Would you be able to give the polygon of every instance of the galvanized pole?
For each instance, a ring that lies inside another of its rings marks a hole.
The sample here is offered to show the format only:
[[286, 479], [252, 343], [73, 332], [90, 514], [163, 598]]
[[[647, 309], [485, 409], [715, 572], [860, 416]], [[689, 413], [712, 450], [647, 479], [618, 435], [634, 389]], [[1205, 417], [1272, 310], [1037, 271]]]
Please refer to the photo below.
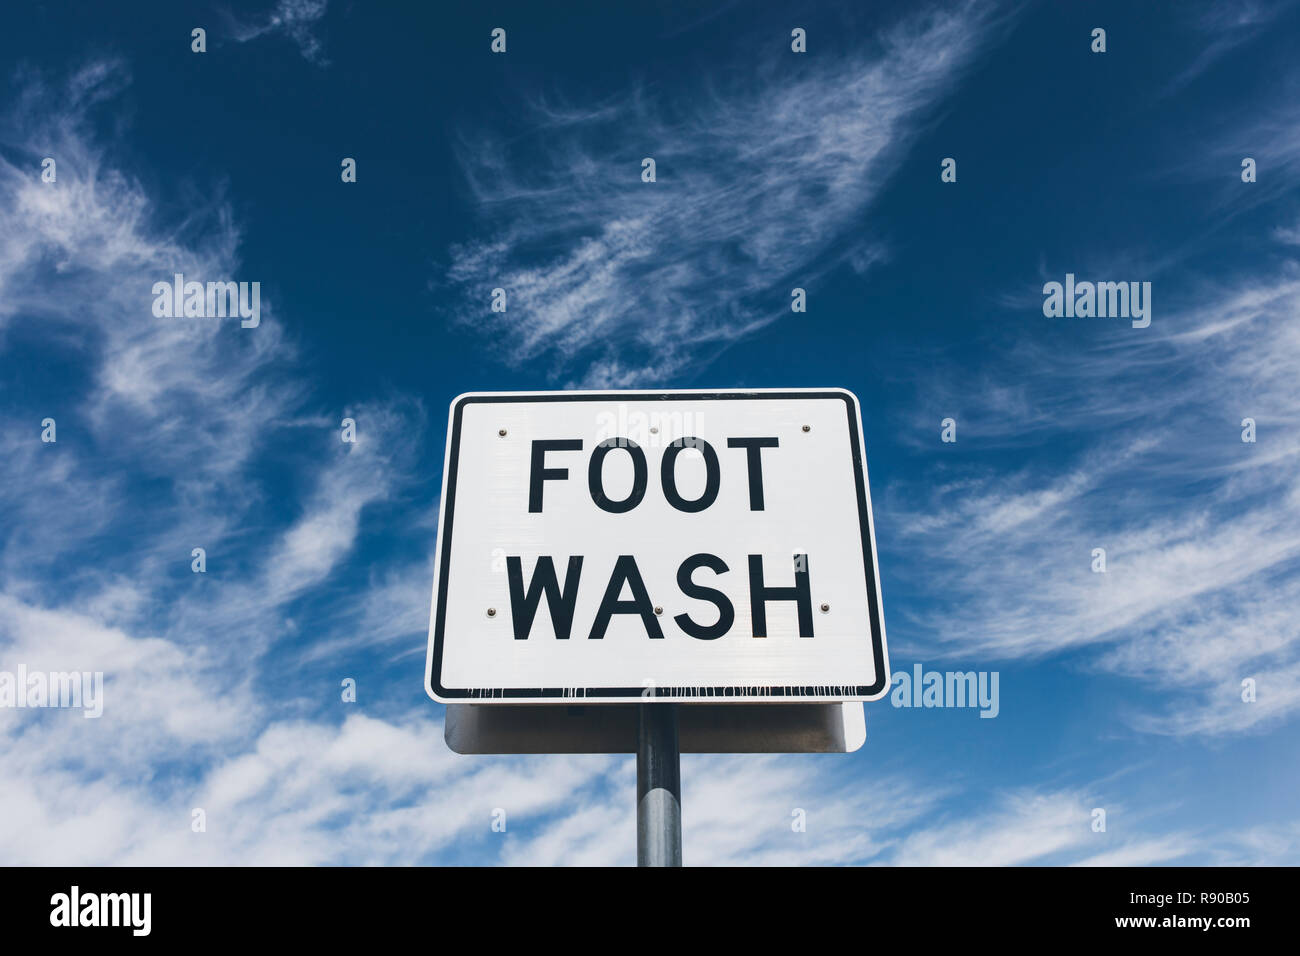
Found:
[[680, 790], [680, 764], [677, 705], [673, 703], [638, 704], [637, 807], [637, 854], [639, 866], [682, 866]]

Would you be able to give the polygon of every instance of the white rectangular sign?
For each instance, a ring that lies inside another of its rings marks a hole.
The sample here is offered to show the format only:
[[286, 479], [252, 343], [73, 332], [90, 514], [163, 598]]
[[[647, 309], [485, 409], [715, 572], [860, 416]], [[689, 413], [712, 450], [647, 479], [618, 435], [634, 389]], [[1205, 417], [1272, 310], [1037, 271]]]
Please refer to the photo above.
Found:
[[446, 703], [634, 702], [647, 700], [768, 701], [872, 700], [887, 693], [889, 678], [866, 466], [857, 399], [845, 389], [735, 391], [472, 393], [460, 396], [451, 404], [425, 685], [433, 699]]

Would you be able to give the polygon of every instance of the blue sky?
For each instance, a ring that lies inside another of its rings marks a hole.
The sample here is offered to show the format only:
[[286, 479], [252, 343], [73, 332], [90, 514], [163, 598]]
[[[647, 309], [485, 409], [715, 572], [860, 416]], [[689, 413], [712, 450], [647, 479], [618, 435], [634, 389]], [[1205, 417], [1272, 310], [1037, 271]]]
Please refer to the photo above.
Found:
[[[421, 690], [447, 403], [461, 391], [579, 387], [847, 386], [862, 400], [892, 666], [1000, 673], [1000, 714], [868, 704], [868, 743], [853, 756], [688, 756], [682, 760], [687, 863], [1300, 863], [1300, 482], [1300, 324], [1300, 11], [1295, 3], [665, 5], [645, 11], [577, 3], [562, 17], [529, 3], [405, 13], [325, 0], [285, 0], [277, 6], [40, 4], [7, 15], [0, 58], [0, 669], [104, 671], [104, 715], [0, 708], [0, 861], [15, 863], [631, 863], [635, 769], [629, 757], [462, 758], [444, 747], [441, 710]], [[261, 324], [153, 316], [151, 286], [174, 275], [261, 282]], [[1152, 282], [1152, 322], [1044, 316], [1043, 283], [1081, 279]], [[505, 316], [488, 310], [496, 286], [512, 296]], [[808, 290], [808, 312], [790, 312], [794, 286]], [[507, 52], [489, 52], [492, 28], [507, 30]], [[358, 443], [339, 442], [344, 417], [357, 421]], [[790, 51], [792, 28], [807, 30], [807, 54]], [[207, 29], [207, 52], [190, 52], [192, 28]], [[192, 548], [207, 550], [207, 573], [191, 573]], [[657, 182], [640, 182], [644, 156], [656, 157]], [[340, 181], [342, 158], [357, 159], [357, 182]], [[344, 677], [358, 681], [357, 703], [339, 699]], [[957, 182], [940, 181], [943, 158], [957, 160]], [[57, 443], [40, 441], [44, 418], [57, 420]], [[1107, 573], [1090, 570], [1095, 547], [1107, 549]], [[791, 809], [807, 811], [807, 832], [791, 831]], [[507, 832], [491, 831], [493, 808], [507, 810]], [[206, 810], [207, 832], [191, 832], [192, 809]]]

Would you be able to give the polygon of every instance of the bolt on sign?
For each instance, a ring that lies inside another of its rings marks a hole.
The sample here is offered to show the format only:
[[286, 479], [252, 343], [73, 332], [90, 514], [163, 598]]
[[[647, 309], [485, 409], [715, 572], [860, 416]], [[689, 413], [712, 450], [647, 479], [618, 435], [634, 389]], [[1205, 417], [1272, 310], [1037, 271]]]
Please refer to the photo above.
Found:
[[886, 694], [890, 678], [858, 400], [844, 389], [728, 391], [468, 393], [451, 404], [427, 660], [426, 691], [440, 703], [645, 702], [790, 702], [874, 700]]

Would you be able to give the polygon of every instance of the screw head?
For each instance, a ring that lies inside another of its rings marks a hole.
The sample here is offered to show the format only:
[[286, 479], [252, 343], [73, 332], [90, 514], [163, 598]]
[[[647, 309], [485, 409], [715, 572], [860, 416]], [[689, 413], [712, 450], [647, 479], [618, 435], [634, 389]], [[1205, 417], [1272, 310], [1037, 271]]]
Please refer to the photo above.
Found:
[[806, 432], [810, 432], [810, 430], [811, 430], [809, 425], [806, 424], [802, 426], [802, 431], [806, 433]]
[[497, 612], [495, 608], [491, 607], [487, 609], [487, 617], [494, 617]]
[[501, 428], [498, 432], [499, 437], [505, 437], [507, 434], [507, 429]]
[[828, 612], [830, 607], [828, 603], [822, 603], [820, 606], [820, 610], [823, 612]]
[[654, 609], [654, 613], [657, 615], [662, 615], [664, 609], [660, 606], [656, 606]]

